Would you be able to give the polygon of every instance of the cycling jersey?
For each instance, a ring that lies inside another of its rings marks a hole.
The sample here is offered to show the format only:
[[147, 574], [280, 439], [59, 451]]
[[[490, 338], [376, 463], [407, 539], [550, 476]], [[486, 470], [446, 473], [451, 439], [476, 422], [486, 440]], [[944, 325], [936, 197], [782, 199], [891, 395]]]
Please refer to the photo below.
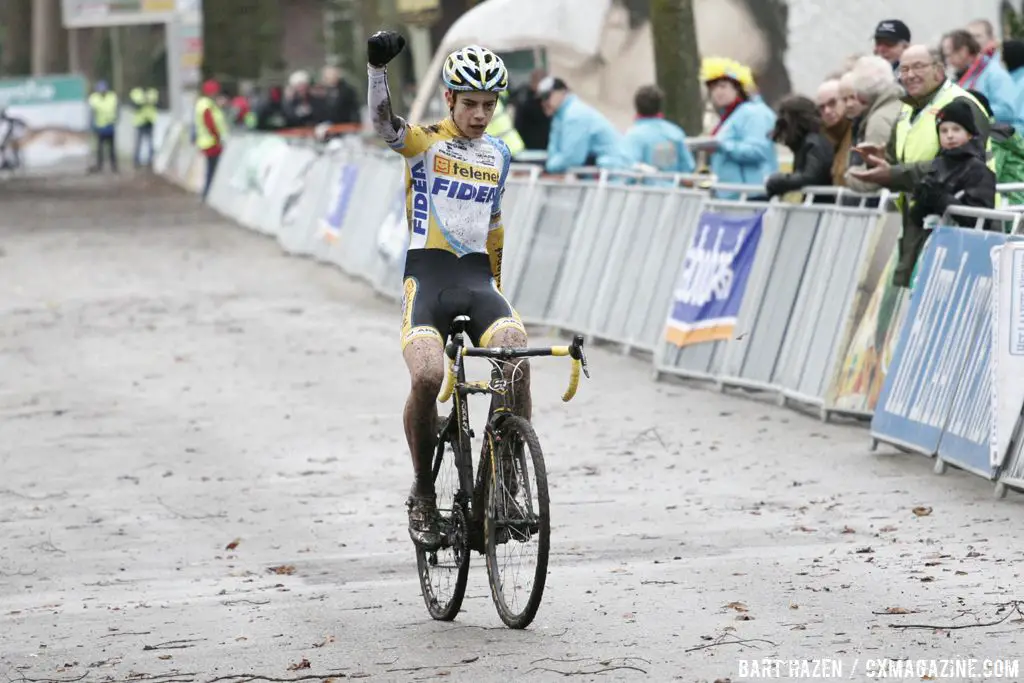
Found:
[[464, 138], [450, 118], [431, 126], [414, 126], [380, 111], [383, 105], [390, 111], [385, 71], [370, 67], [370, 104], [375, 126], [387, 144], [406, 159], [407, 219], [411, 233], [409, 249], [443, 249], [458, 255], [492, 252], [496, 236], [491, 233], [501, 230], [500, 203], [511, 160], [509, 149], [503, 141], [489, 135], [476, 139]]
[[368, 66], [369, 85], [368, 102], [375, 130], [391, 148], [406, 159], [406, 214], [410, 232], [409, 253], [406, 260], [403, 309], [403, 348], [415, 338], [427, 336], [442, 340], [454, 315], [468, 315], [471, 320], [471, 335], [474, 346], [487, 345], [496, 332], [511, 326], [525, 331], [515, 311], [500, 292], [504, 229], [501, 220], [501, 201], [512, 155], [504, 141], [486, 134], [477, 140], [464, 137], [450, 118], [430, 126], [413, 126], [392, 114], [385, 69]]

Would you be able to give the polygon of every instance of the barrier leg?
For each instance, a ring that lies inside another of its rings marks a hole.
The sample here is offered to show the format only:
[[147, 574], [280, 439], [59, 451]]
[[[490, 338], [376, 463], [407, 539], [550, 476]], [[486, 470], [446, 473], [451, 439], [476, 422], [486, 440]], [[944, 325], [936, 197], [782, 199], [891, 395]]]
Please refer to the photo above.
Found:
[[995, 487], [994, 492], [996, 499], [1003, 499], [1006, 497], [1008, 488], [1004, 483], [997, 481]]
[[878, 447], [879, 443], [878, 439], [873, 438], [872, 437], [870, 450], [873, 452], [877, 452]]
[[933, 469], [934, 473], [940, 475], [945, 474], [947, 467], [946, 462], [938, 455], [935, 456], [936, 460]]

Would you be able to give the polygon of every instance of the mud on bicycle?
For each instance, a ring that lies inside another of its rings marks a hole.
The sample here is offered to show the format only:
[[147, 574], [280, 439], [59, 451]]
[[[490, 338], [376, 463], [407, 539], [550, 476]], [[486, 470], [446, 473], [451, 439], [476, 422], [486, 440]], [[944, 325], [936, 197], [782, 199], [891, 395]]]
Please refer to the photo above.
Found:
[[[485, 555], [492, 599], [502, 621], [511, 628], [526, 628], [535, 618], [544, 590], [550, 543], [549, 497], [546, 470], [539, 440], [530, 422], [512, 413], [518, 364], [529, 357], [568, 356], [572, 361], [570, 384], [562, 399], [567, 402], [575, 396], [581, 372], [589, 378], [581, 334], [575, 336], [571, 345], [529, 348], [466, 348], [464, 338], [469, 317], [460, 315], [453, 321], [445, 349], [448, 362], [447, 379], [439, 400], [443, 403], [452, 398], [452, 413], [439, 419], [437, 447], [432, 462], [442, 547], [433, 551], [416, 547], [418, 572], [426, 608], [435, 620], [453, 620], [460, 611], [467, 584], [471, 551]], [[492, 397], [491, 413], [486, 424], [475, 480], [472, 459], [472, 440], [475, 436], [469, 421], [468, 396], [485, 395]], [[492, 364], [490, 381], [466, 381], [464, 358], [484, 357]], [[533, 569], [521, 570], [517, 561], [532, 558]], [[528, 582], [532, 585], [520, 597], [519, 590]], [[510, 375], [502, 370], [507, 364], [512, 366]]]

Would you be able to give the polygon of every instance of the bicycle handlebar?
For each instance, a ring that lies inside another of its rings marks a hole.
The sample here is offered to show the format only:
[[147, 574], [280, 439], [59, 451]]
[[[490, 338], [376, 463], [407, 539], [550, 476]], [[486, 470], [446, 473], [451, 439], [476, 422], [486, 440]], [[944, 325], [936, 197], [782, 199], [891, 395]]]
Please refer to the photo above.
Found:
[[458, 369], [463, 357], [483, 357], [501, 360], [541, 356], [570, 357], [572, 361], [569, 386], [562, 396], [563, 402], [570, 402], [577, 392], [581, 370], [586, 378], [591, 378], [583, 348], [584, 340], [583, 335], [575, 335], [572, 344], [568, 345], [536, 348], [490, 348], [468, 349], [454, 342], [449, 342], [445, 351], [448, 360], [448, 364], [445, 383], [438, 398], [439, 402], [444, 403], [452, 396], [457, 383]]

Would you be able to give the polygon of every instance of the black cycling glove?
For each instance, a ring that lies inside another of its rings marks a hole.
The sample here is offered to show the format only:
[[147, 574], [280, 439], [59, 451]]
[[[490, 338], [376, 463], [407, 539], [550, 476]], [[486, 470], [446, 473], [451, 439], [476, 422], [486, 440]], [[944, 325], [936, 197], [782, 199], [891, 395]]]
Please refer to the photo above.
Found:
[[368, 38], [367, 46], [368, 63], [372, 66], [379, 68], [384, 66], [396, 57], [404, 48], [406, 43], [405, 39], [400, 33], [393, 31], [378, 31]]

